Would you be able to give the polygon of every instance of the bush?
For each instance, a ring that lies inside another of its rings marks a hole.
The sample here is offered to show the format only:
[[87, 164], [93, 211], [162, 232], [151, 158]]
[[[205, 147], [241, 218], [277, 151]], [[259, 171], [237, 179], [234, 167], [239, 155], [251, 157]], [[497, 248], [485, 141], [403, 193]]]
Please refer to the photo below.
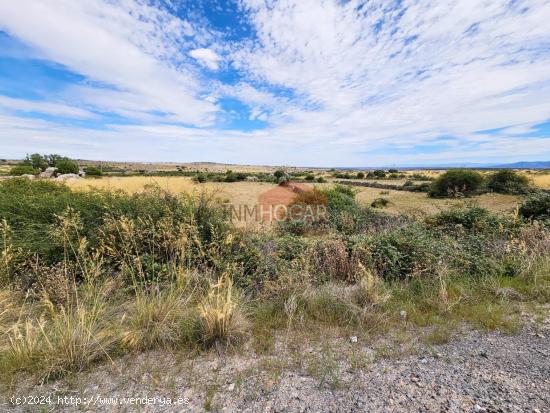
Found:
[[326, 195], [328, 202], [328, 208], [333, 212], [345, 210], [349, 210], [358, 207], [358, 205], [355, 200], [355, 191], [350, 187], [342, 185], [336, 185], [335, 187], [321, 191]]
[[472, 170], [464, 169], [454, 169], [446, 172], [438, 177], [431, 185], [429, 195], [433, 197], [454, 197], [469, 196], [479, 192], [483, 183], [483, 178], [480, 173]]
[[87, 167], [85, 168], [84, 169], [84, 173], [85, 172], [87, 176], [102, 176], [103, 174], [102, 170], [96, 167]]
[[525, 199], [519, 209], [519, 213], [525, 218], [529, 219], [542, 220], [550, 219], [550, 193], [546, 192], [541, 192], [543, 193], [534, 194]]
[[357, 175], [357, 179], [363, 179], [365, 178], [365, 174], [362, 172], [358, 172]]
[[317, 178], [317, 182], [320, 183], [325, 183], [326, 181], [324, 177], [321, 176]]
[[514, 224], [513, 220], [502, 217], [502, 218], [479, 206], [465, 208], [457, 207], [440, 213], [432, 217], [427, 218], [426, 221], [430, 226], [439, 228], [449, 233], [471, 232], [477, 234], [483, 234], [494, 233], [513, 228]]
[[289, 205], [289, 207], [293, 205], [321, 205], [328, 206], [328, 197], [326, 193], [316, 188], [312, 189], [314, 190], [308, 191], [303, 191], [296, 194], [292, 201]]
[[492, 174], [489, 178], [487, 186], [492, 192], [507, 194], [526, 194], [529, 190], [529, 181], [527, 177], [511, 169], [502, 169]]
[[381, 197], [376, 199], [371, 203], [371, 207], [376, 208], [384, 208], [391, 202], [386, 198]]
[[375, 170], [373, 173], [374, 177], [379, 178], [384, 178], [386, 176], [386, 172], [383, 170]]
[[79, 170], [79, 168], [78, 164], [73, 161], [69, 159], [65, 158], [65, 159], [58, 160], [55, 165], [55, 166], [58, 170], [57, 172], [60, 174], [78, 174]]
[[308, 174], [305, 176], [305, 180], [308, 181], [313, 181], [315, 180], [315, 176], [312, 174]]
[[[52, 238], [52, 228], [58, 224], [57, 216], [61, 215], [70, 207], [79, 215], [83, 225], [79, 235], [86, 237], [91, 246], [96, 246], [107, 238], [114, 243], [121, 240], [120, 228], [106, 225], [106, 221], [113, 222], [123, 216], [133, 221], [134, 229], [141, 234], [139, 238], [136, 234], [135, 250], [145, 255], [151, 254], [151, 244], [158, 243], [153, 249], [154, 257], [163, 257], [160, 237], [174, 236], [183, 224], [192, 224], [197, 233], [193, 235], [202, 248], [206, 246], [217, 236], [222, 236], [227, 230], [226, 216], [222, 208], [218, 208], [207, 196], [196, 197], [186, 196], [177, 197], [163, 191], [157, 187], [149, 187], [142, 193], [131, 195], [121, 192], [96, 190], [84, 191], [72, 191], [65, 185], [49, 181], [32, 181], [24, 179], [13, 179], [0, 182], [0, 220], [4, 218], [13, 230], [13, 242], [15, 248], [21, 248], [31, 254], [36, 254], [49, 263], [54, 263], [63, 258], [62, 245], [59, 240]], [[162, 244], [169, 250], [171, 243], [163, 239]]]
[[278, 180], [282, 177], [286, 176], [287, 175], [285, 171], [281, 169], [279, 169], [275, 171], [273, 175]]
[[371, 251], [372, 262], [366, 265], [375, 268], [380, 276], [386, 279], [402, 279], [420, 276], [433, 276], [437, 273], [438, 263], [441, 258], [446, 255], [447, 245], [441, 237], [437, 237], [421, 225], [415, 224], [385, 234], [377, 235], [368, 240], [368, 245], [367, 249]]
[[27, 174], [31, 175], [35, 175], [39, 173], [41, 171], [38, 169], [36, 169], [29, 165], [18, 165], [10, 169], [10, 175], [15, 176], [27, 175]]

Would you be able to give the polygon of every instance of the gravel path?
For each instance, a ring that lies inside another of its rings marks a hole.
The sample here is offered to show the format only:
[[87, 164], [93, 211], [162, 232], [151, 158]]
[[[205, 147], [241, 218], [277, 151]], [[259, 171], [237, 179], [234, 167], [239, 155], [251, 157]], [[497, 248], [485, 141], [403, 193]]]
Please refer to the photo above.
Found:
[[[70, 396], [91, 399], [97, 396], [118, 398], [118, 403], [124, 397], [160, 397], [157, 401], [138, 406], [125, 404], [116, 405], [104, 403], [100, 406], [87, 401], [78, 406], [56, 402], [50, 405], [48, 411], [177, 412], [187, 411], [266, 412], [533, 412], [550, 412], [550, 320], [546, 319], [542, 324], [527, 323], [520, 333], [510, 336], [493, 333], [468, 332], [457, 341], [404, 357], [373, 359], [373, 349], [364, 344], [341, 339], [333, 358], [328, 358], [317, 349], [308, 348], [298, 352], [298, 357], [246, 357], [241, 354], [224, 357], [212, 353], [192, 358], [157, 352], [126, 357], [116, 361], [117, 367], [104, 366], [61, 381], [14, 392], [17, 396], [52, 394], [56, 397]], [[0, 405], [0, 411], [38, 411], [32, 406], [15, 406], [4, 403]], [[181, 398], [180, 405], [167, 405], [164, 397]]]

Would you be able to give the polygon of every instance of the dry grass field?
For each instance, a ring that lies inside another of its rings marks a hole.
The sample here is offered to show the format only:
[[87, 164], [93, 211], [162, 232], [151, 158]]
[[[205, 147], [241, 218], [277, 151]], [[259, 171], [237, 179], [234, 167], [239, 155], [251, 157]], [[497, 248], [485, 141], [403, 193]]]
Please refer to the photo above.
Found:
[[390, 190], [383, 190], [376, 188], [362, 188], [355, 198], [364, 204], [369, 204], [376, 199], [382, 197], [388, 199], [391, 203], [383, 210], [393, 213], [402, 213], [411, 214], [417, 216], [430, 215], [455, 206], [475, 204], [481, 206], [495, 212], [499, 212], [514, 209], [521, 198], [517, 196], [496, 194], [484, 194], [473, 198], [461, 199], [445, 199], [429, 198], [426, 193], [411, 192]]
[[[274, 184], [259, 182], [210, 183], [198, 184], [186, 177], [105, 177], [97, 179], [70, 180], [66, 183], [73, 189], [85, 190], [93, 187], [107, 189], [118, 189], [133, 193], [142, 191], [147, 185], [156, 185], [173, 193], [208, 191], [221, 201], [238, 205], [256, 205], [261, 194], [276, 186]], [[514, 209], [521, 198], [511, 195], [487, 194], [463, 200], [459, 199], [438, 199], [430, 198], [424, 193], [419, 193], [371, 188], [355, 188], [358, 190], [357, 199], [362, 203], [368, 205], [376, 198], [385, 197], [391, 202], [384, 210], [393, 213], [404, 213], [418, 215], [429, 215], [456, 205], [469, 204], [476, 204], [496, 212]], [[329, 183], [315, 185], [322, 187], [327, 187], [333, 185]], [[313, 188], [314, 184], [305, 184], [305, 185]]]
[[535, 174], [530, 176], [530, 178], [536, 186], [544, 189], [550, 189], [550, 173], [549, 171], [545, 171], [543, 172], [539, 172]]

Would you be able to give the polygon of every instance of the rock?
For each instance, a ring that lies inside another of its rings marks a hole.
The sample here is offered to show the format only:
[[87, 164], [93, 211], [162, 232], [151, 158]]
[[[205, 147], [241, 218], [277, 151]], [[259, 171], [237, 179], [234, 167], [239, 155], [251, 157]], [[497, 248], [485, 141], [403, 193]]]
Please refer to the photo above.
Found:
[[230, 385], [229, 383], [228, 390], [229, 391], [231, 392], [234, 391], [235, 387], [235, 383], [231, 383]]
[[70, 173], [72, 174], [64, 174], [57, 176], [56, 180], [60, 180], [62, 181], [70, 179], [80, 179], [80, 177], [78, 174], [74, 174]]
[[19, 177], [24, 178], [26, 178], [30, 180], [34, 180], [35, 179], [35, 175], [28, 174], [24, 174]]
[[400, 313], [400, 318], [402, 321], [406, 321], [407, 317], [407, 312], [405, 310], [401, 310]]
[[49, 167], [39, 174], [39, 178], [51, 178], [56, 176], [57, 168], [53, 167]]
[[85, 171], [81, 168], [80, 167], [78, 174], [81, 177], [85, 177], [86, 175]]
[[524, 298], [523, 297], [519, 292], [514, 289], [510, 287], [504, 287], [502, 288], [497, 288], [495, 291], [495, 295], [500, 298], [502, 299], [515, 300], [521, 300]]
[[259, 179], [255, 176], [248, 176], [246, 179], [246, 181], [253, 182], [257, 182], [258, 180]]
[[351, 343], [357, 343], [358, 341], [358, 340], [357, 336], [350, 336], [349, 340], [350, 340]]

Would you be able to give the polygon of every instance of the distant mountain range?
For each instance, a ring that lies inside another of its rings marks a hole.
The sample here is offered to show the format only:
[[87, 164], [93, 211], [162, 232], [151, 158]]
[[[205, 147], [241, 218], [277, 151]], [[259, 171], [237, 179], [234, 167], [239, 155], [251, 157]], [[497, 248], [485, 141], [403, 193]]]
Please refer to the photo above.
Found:
[[495, 168], [506, 168], [529, 169], [549, 169], [550, 167], [550, 161], [535, 161], [533, 162], [519, 162], [506, 164], [502, 164], [493, 166]]
[[384, 167], [355, 167], [335, 168], [338, 169], [362, 170], [395, 168], [404, 170], [419, 169], [437, 169], [460, 168], [491, 169], [511, 168], [512, 169], [550, 169], [550, 161], [520, 161], [520, 162], [501, 164], [475, 163], [470, 163], [466, 162], [462, 163], [437, 164], [425, 165], [410, 165], [406, 166], [398, 165], [387, 165]]

